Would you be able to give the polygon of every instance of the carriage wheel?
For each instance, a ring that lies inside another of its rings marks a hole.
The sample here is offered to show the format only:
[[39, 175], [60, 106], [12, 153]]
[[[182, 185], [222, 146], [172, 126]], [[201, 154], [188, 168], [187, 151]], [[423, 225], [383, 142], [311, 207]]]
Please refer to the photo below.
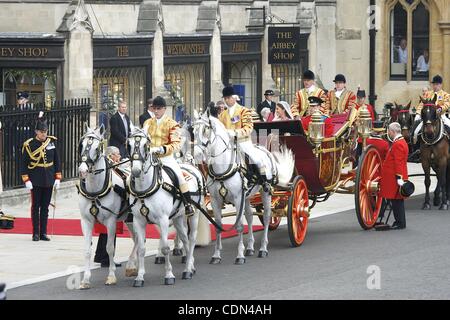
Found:
[[358, 166], [355, 184], [356, 191], [355, 194], [355, 204], [357, 219], [362, 228], [366, 230], [373, 228], [378, 218], [382, 204], [382, 199], [379, 193], [379, 185], [381, 178], [381, 173], [382, 161], [378, 151], [374, 147], [370, 147], [364, 151], [360, 159]]
[[305, 238], [308, 224], [309, 216], [309, 202], [307, 186], [305, 181], [303, 177], [297, 176], [293, 183], [293, 187], [292, 194], [289, 199], [288, 210], [287, 214], [288, 220], [288, 226], [289, 236], [291, 243], [292, 247], [297, 247], [301, 245]]
[[[269, 230], [272, 231], [277, 229], [280, 224], [282, 218], [281, 217], [277, 217], [271, 216], [270, 219], [269, 226]], [[258, 217], [262, 225], [264, 226], [264, 218], [262, 215], [258, 215]]]

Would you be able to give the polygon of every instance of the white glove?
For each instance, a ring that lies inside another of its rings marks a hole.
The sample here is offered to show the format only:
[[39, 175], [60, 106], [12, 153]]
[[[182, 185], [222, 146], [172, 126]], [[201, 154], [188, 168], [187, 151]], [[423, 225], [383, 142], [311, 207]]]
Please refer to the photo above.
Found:
[[54, 186], [55, 189], [59, 189], [60, 183], [60, 179], [55, 179]]
[[420, 114], [416, 114], [414, 121], [420, 121], [421, 119], [421, 115]]
[[403, 182], [405, 181], [401, 179], [397, 179], [397, 183], [400, 187], [403, 186], [405, 182]]
[[163, 147], [151, 147], [150, 150], [151, 153], [154, 154], [163, 154], [164, 152], [164, 151]]
[[32, 190], [33, 188], [33, 186], [31, 181], [27, 181], [26, 183], [25, 181], [25, 185], [28, 190]]
[[228, 135], [231, 137], [235, 137], [237, 135], [236, 131], [232, 130], [227, 130]]

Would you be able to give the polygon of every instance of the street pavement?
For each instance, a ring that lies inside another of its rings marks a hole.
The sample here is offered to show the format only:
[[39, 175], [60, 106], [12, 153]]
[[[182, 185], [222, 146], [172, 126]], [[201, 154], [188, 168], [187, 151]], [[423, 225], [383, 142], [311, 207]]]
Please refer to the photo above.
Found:
[[[299, 248], [290, 248], [287, 229], [284, 221], [278, 230], [270, 233], [269, 257], [265, 259], [250, 257], [245, 265], [237, 266], [233, 264], [236, 253], [237, 238], [223, 240], [223, 260], [221, 265], [213, 266], [208, 264], [214, 245], [197, 248], [195, 253], [197, 273], [191, 281], [180, 280], [183, 269], [178, 256], [173, 259], [174, 273], [177, 278], [175, 286], [163, 286], [163, 266], [153, 264], [153, 257], [146, 259], [146, 287], [139, 289], [131, 288], [133, 278], [124, 278], [124, 267], [117, 269], [118, 283], [114, 288], [103, 285], [108, 271], [95, 264], [91, 281], [94, 288], [87, 291], [72, 290], [80, 280], [81, 267], [83, 263], [83, 237], [54, 236], [50, 243], [32, 243], [29, 235], [0, 234], [0, 280], [8, 283], [8, 299], [36, 299], [108, 299], [341, 299], [450, 298], [450, 292], [446, 272], [450, 264], [448, 228], [450, 220], [450, 213], [436, 210], [424, 212], [420, 210], [423, 194], [407, 201], [407, 230], [389, 232], [363, 231], [359, 226], [355, 215], [353, 195], [339, 195], [335, 194], [327, 201], [319, 204], [313, 209], [308, 232], [304, 245]], [[75, 196], [59, 201], [57, 217], [79, 219], [79, 214]], [[131, 249], [131, 240], [118, 238], [116, 261], [125, 261]], [[158, 240], [148, 240], [147, 245], [147, 256], [154, 255]], [[423, 177], [412, 178], [416, 186], [417, 194], [423, 193]], [[11, 208], [17, 216], [24, 215], [24, 203], [22, 208]], [[410, 173], [420, 172], [419, 165], [409, 164]], [[373, 286], [381, 288], [369, 290], [367, 285], [368, 280]], [[255, 234], [258, 245], [262, 233]], [[232, 222], [235, 218], [227, 218]]]

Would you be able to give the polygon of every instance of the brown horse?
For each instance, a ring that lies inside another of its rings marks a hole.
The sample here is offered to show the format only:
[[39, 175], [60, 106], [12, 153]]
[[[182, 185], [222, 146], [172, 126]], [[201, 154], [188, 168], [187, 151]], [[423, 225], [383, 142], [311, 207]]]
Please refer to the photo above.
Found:
[[[421, 114], [423, 125], [420, 137], [420, 147], [421, 161], [425, 176], [425, 184], [426, 190], [425, 201], [422, 208], [424, 210], [431, 210], [430, 201], [429, 188], [431, 183], [430, 174], [431, 167], [435, 171], [438, 181], [438, 185], [435, 194], [441, 201], [439, 210], [447, 210], [449, 204], [448, 200], [450, 195], [450, 183], [447, 184], [447, 177], [450, 177], [449, 164], [450, 157], [449, 148], [449, 139], [441, 120], [441, 109], [435, 105], [436, 97], [432, 100], [426, 100], [419, 98], [423, 104], [423, 108]], [[441, 192], [441, 197], [438, 196]]]

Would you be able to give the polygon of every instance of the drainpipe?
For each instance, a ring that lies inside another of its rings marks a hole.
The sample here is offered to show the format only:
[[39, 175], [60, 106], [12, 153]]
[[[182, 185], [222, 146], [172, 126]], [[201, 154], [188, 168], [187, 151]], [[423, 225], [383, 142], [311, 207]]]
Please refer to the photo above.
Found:
[[375, 92], [375, 79], [376, 81], [375, 72], [375, 67], [376, 33], [377, 33], [376, 26], [376, 22], [375, 20], [376, 14], [375, 10], [376, 0], [370, 0], [370, 9], [371, 7], [370, 13], [371, 25], [369, 30], [370, 44], [369, 50], [370, 54], [370, 60], [369, 65], [370, 63], [369, 78], [369, 103], [375, 107], [375, 103], [377, 99], [377, 96]]

